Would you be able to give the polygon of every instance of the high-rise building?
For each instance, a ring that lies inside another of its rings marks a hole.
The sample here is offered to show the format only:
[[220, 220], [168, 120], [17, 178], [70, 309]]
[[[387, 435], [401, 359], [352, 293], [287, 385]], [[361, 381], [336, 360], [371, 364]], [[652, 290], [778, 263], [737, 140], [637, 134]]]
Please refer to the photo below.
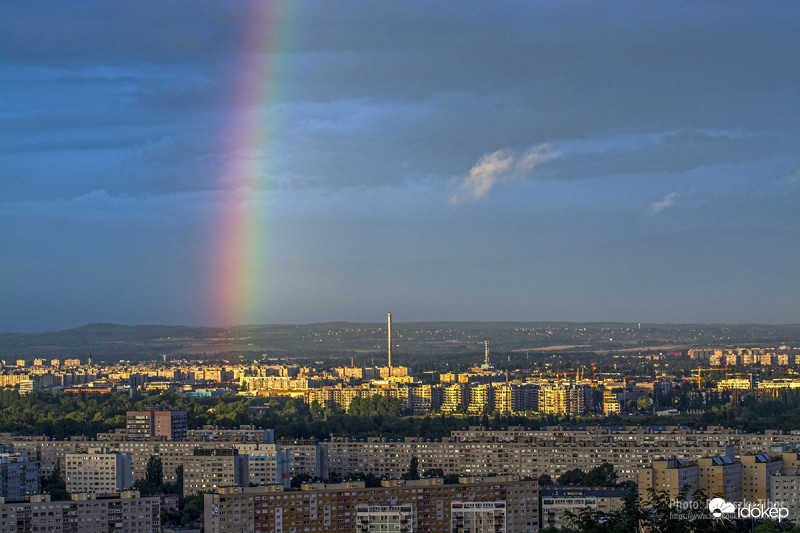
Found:
[[25, 453], [22, 453], [0, 453], [0, 497], [11, 498], [15, 498], [38, 493], [40, 486], [40, 461], [29, 461]]
[[185, 410], [161, 410], [151, 409], [146, 411], [127, 411], [126, 416], [126, 434], [131, 438], [148, 438], [154, 436], [164, 437], [168, 440], [185, 440], [187, 436], [187, 415]]
[[280, 484], [289, 489], [291, 480], [291, 473], [289, 451], [282, 449], [280, 444], [261, 444], [258, 450], [249, 452], [246, 456], [248, 463], [249, 484], [259, 486], [265, 485]]
[[743, 455], [739, 458], [742, 465], [742, 496], [745, 501], [754, 502], [772, 500], [769, 479], [774, 475], [780, 474], [784, 469], [784, 463], [782, 459], [778, 457], [772, 457], [766, 454], [754, 454], [750, 455]]
[[[288, 533], [292, 532], [327, 533], [334, 531], [408, 531], [431, 533], [448, 533], [467, 529], [452, 529], [454, 512], [460, 527], [471, 524], [494, 525], [496, 529], [471, 529], [475, 533], [483, 531], [525, 533], [538, 532], [538, 483], [534, 481], [520, 481], [510, 475], [485, 478], [462, 478], [458, 484], [443, 484], [441, 479], [428, 479], [415, 481], [387, 480], [380, 487], [366, 488], [363, 482], [303, 485], [300, 491], [284, 491], [280, 485], [249, 488], [232, 487], [219, 489], [204, 496], [205, 533], [240, 533], [244, 525], [252, 524], [251, 533]], [[363, 529], [381, 524], [381, 515], [385, 529]], [[453, 506], [454, 502], [460, 502], [460, 506]], [[390, 524], [399, 529], [389, 529]]]
[[71, 493], [111, 494], [128, 490], [132, 485], [132, 461], [130, 453], [109, 452], [107, 448], [90, 448], [87, 453], [66, 454], [65, 476], [66, 480], [66, 490]]
[[713, 457], [702, 457], [697, 460], [698, 466], [698, 485], [709, 498], [720, 497], [730, 502], [739, 502], [743, 500], [742, 473], [742, 463], [734, 460], [727, 456], [717, 456]]
[[137, 533], [158, 533], [160, 530], [159, 497], [140, 497], [139, 491], [128, 491], [112, 495], [74, 494], [72, 500], [60, 501], [51, 501], [49, 495], [36, 495], [5, 502], [0, 499], [0, 530], [4, 533], [29, 533], [33, 532], [62, 533], [103, 533], [114, 532]]
[[451, 506], [451, 524], [450, 533], [506, 533], [506, 501], [482, 502], [474, 502], [452, 501]]
[[183, 474], [184, 478], [183, 485], [184, 495], [192, 495], [198, 492], [207, 492], [221, 487], [244, 486], [249, 486], [248, 463], [247, 455], [239, 455], [237, 448], [197, 448], [192, 451], [192, 456], [185, 459]]
[[676, 458], [660, 460], [654, 460], [650, 466], [638, 469], [638, 485], [639, 495], [642, 500], [648, 500], [651, 496], [651, 488], [657, 492], [667, 492], [670, 499], [677, 500], [683, 490], [687, 498], [691, 498], [694, 492], [699, 488], [698, 471], [698, 465], [694, 463], [690, 464], [683, 460]]
[[355, 529], [356, 533], [415, 533], [416, 517], [413, 504], [387, 505], [375, 505], [359, 504], [356, 509], [356, 522]]

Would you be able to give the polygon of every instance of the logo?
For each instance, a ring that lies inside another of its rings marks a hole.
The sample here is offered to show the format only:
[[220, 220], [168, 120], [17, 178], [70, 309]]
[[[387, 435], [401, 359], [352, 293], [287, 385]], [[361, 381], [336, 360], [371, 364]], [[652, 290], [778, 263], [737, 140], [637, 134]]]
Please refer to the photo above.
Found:
[[722, 518], [724, 514], [731, 514], [735, 513], [736, 509], [735, 505], [721, 498], [714, 498], [708, 502], [708, 509], [711, 514], [716, 518]]

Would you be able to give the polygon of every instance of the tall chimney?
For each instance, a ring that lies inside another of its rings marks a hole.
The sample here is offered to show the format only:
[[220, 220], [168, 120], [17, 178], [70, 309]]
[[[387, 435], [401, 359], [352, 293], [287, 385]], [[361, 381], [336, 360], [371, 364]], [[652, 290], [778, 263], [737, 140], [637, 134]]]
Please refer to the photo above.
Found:
[[489, 355], [488, 340], [485, 340], [485, 364], [488, 368], [489, 364]]
[[392, 326], [391, 315], [389, 311], [387, 320], [388, 342], [388, 363], [389, 371], [390, 377], [392, 373], [391, 350], [392, 352], [391, 332]]

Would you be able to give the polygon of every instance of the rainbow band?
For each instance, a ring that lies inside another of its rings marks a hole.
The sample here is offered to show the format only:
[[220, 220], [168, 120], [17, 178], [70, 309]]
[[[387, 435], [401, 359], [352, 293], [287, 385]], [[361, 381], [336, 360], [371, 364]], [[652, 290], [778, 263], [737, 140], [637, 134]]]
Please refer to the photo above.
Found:
[[290, 26], [288, 1], [267, 2], [253, 1], [247, 3], [246, 28], [238, 55], [232, 116], [228, 128], [226, 162], [222, 177], [222, 205], [212, 233], [209, 324], [221, 326], [233, 326], [263, 321], [269, 286], [267, 254], [269, 247], [269, 215], [264, 203], [264, 193], [270, 184], [266, 166], [274, 154], [278, 128], [275, 119], [267, 120], [265, 111], [276, 98], [277, 81], [281, 76], [281, 54]]

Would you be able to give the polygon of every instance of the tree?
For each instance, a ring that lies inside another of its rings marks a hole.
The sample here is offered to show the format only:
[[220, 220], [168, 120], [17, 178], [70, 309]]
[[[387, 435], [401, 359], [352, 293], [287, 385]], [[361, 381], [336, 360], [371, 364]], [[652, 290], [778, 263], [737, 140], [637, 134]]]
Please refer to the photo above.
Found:
[[565, 484], [581, 484], [583, 481], [586, 475], [582, 470], [578, 469], [574, 469], [564, 473], [563, 475], [558, 478], [558, 484], [564, 485]]
[[163, 483], [163, 470], [161, 458], [151, 455], [147, 463], [145, 479], [149, 483], [160, 488]]
[[649, 396], [645, 395], [641, 395], [637, 400], [636, 404], [638, 409], [640, 410], [644, 410], [650, 408], [651, 404], [651, 400]]
[[41, 489], [42, 493], [49, 493], [52, 501], [61, 500], [68, 500], [71, 498], [70, 494], [66, 491], [65, 481], [61, 478], [61, 471], [60, 460], [57, 458], [55, 467], [49, 476], [42, 478], [42, 485]]
[[657, 492], [651, 489], [649, 499], [643, 500], [633, 491], [628, 495], [620, 509], [606, 513], [593, 508], [587, 507], [575, 514], [570, 512], [566, 513], [570, 527], [582, 533], [627, 533], [637, 531], [646, 531], [650, 533], [672, 533], [676, 532], [693, 533], [735, 533], [737, 529], [734, 521], [715, 519], [707, 512], [698, 512], [696, 508], [707, 509], [707, 498], [702, 491], [696, 491], [689, 500], [686, 489], [676, 499], [681, 502], [687, 502], [687, 506], [677, 506], [666, 491]]
[[541, 486], [550, 485], [552, 484], [552, 480], [550, 475], [546, 474], [541, 474], [538, 478], [539, 485]]
[[402, 479], [407, 480], [419, 480], [420, 478], [418, 467], [419, 462], [417, 456], [412, 456], [409, 466], [408, 470], [402, 475]]
[[599, 487], [612, 487], [616, 486], [617, 476], [613, 466], [609, 463], [603, 463], [603, 464], [590, 470], [580, 482], [578, 482], [584, 486]]
[[433, 469], [428, 469], [422, 472], [422, 478], [444, 478], [444, 473], [443, 469], [439, 468]]
[[184, 485], [184, 470], [183, 465], [179, 465], [176, 469], [176, 483], [179, 489], [179, 493], [182, 497], [184, 493], [183, 487]]

